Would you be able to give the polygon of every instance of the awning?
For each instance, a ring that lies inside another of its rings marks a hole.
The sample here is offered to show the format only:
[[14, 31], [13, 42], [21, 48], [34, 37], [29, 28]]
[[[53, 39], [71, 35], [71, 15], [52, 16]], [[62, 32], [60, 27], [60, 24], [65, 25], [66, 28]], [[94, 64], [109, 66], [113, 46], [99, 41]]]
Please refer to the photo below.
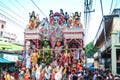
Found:
[[3, 58], [0, 58], [0, 63], [11, 63], [11, 62]]
[[0, 46], [1, 50], [4, 46], [4, 48], [11, 49], [11, 46], [9, 42], [0, 41]]
[[12, 47], [11, 51], [18, 51], [23, 50], [23, 46], [19, 46], [19, 45], [12, 44], [11, 47]]
[[9, 50], [14, 51], [23, 50], [23, 46], [22, 45], [18, 45], [13, 43], [8, 42], [0, 41], [0, 49], [3, 50], [1, 49], [5, 48], [5, 50]]

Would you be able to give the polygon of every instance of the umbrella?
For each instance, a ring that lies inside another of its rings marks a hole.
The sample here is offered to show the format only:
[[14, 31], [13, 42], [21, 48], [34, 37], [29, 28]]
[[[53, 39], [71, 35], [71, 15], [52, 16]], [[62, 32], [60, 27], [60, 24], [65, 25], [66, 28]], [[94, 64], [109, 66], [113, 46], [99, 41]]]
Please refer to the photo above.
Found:
[[60, 13], [59, 12], [55, 12], [54, 15], [55, 16], [60, 16]]

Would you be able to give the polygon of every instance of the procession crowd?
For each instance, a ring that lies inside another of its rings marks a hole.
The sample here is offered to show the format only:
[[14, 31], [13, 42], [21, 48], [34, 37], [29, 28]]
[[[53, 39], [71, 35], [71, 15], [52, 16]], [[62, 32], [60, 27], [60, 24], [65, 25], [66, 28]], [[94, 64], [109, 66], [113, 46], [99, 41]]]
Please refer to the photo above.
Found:
[[[24, 51], [23, 54], [23, 59], [21, 62], [20, 60], [16, 61], [15, 67], [16, 67], [14, 71], [13, 71], [9, 69], [4, 68], [1, 75], [0, 76], [0, 80], [117, 80], [113, 74], [112, 74], [110, 70], [102, 69], [91, 69], [93, 70], [88, 69], [85, 65], [85, 60], [84, 55], [85, 57], [83, 50], [78, 50], [73, 46], [77, 46], [75, 45], [72, 46], [74, 47], [71, 47], [75, 49], [68, 50], [68, 48], [63, 50], [62, 49], [61, 42], [58, 41], [57, 45], [54, 52], [51, 54], [49, 54], [49, 51], [42, 52], [42, 53], [37, 49], [35, 49], [35, 45], [33, 45], [31, 49], [31, 46], [30, 49]], [[82, 29], [82, 24], [80, 24], [80, 17], [78, 14], [78, 12], [75, 12], [75, 15], [71, 17], [68, 17], [67, 11], [64, 16], [63, 11], [61, 8], [61, 15], [57, 13], [55, 14], [54, 15], [52, 9], [50, 12], [50, 23], [52, 26], [55, 22], [58, 23], [58, 22], [62, 25], [63, 25], [64, 21], [68, 24], [69, 27], [73, 26], [76, 27], [81, 27]], [[29, 29], [33, 29], [35, 27], [34, 24], [34, 20], [36, 20], [36, 17], [34, 11], [33, 13], [30, 17], [30, 24], [28, 25]], [[74, 22], [74, 25], [72, 25], [72, 22]], [[37, 28], [38, 26], [38, 22], [37, 24]], [[47, 42], [48, 41], [44, 42], [47, 43]], [[48, 42], [47, 46], [49, 44]], [[75, 19], [70, 19], [73, 18]], [[44, 24], [44, 19], [43, 22]], [[59, 18], [60, 16], [60, 20]], [[59, 21], [57, 22], [55, 21]], [[119, 78], [118, 80], [120, 80]], [[52, 55], [53, 54], [55, 55]]]
[[78, 60], [78, 56], [72, 55], [74, 53], [70, 51], [64, 53], [60, 53], [57, 57], [55, 55], [54, 58], [50, 61], [51, 62], [46, 64], [46, 63], [43, 58], [43, 60], [39, 65], [39, 61], [40, 53], [39, 55], [38, 51], [34, 50], [32, 54], [30, 53], [32, 52], [28, 51], [22, 64], [18, 61], [17, 63], [16, 61], [16, 70], [12, 71], [10, 70], [4, 69], [3, 73], [1, 75], [0, 80], [120, 80], [120, 77], [119, 79], [115, 79], [115, 77], [111, 72], [110, 70], [101, 69], [97, 69], [89, 70], [84, 64], [84, 62], [81, 56], [80, 56]]
[[[71, 70], [71, 68], [69, 69], [70, 68], [66, 65], [65, 67], [59, 66], [56, 68], [52, 68], [51, 65], [46, 65], [45, 67], [45, 64], [43, 69], [42, 70], [42, 65], [41, 65], [37, 67], [36, 66], [35, 74], [33, 74], [32, 70], [31, 72], [27, 69], [24, 68], [20, 69], [20, 71], [17, 70], [12, 72], [13, 71], [7, 70], [9, 71], [3, 71], [3, 73], [1, 75], [0, 80], [120, 80], [120, 77], [118, 77], [118, 78], [112, 75], [111, 71], [110, 71], [99, 69], [90, 70], [84, 67], [83, 66], [82, 72], [78, 71], [77, 73], [77, 70]], [[66, 73], [65, 70], [66, 66], [67, 68]], [[57, 73], [57, 68], [59, 69]], [[63, 69], [62, 71], [60, 70]]]

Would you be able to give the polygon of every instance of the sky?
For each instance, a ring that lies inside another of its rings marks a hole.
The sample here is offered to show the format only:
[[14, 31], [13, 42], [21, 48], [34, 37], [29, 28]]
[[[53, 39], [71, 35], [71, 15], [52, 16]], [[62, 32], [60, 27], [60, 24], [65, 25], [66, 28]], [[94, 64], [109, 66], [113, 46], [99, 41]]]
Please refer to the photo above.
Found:
[[[35, 11], [36, 14], [39, 14], [40, 20], [45, 17], [36, 7], [32, 2], [31, 0], [0, 0], [0, 14], [1, 13], [7, 16], [11, 19], [15, 21], [16, 22], [11, 22], [11, 20], [6, 19], [4, 16], [0, 15], [0, 19], [5, 20], [7, 22], [6, 27], [6, 31], [9, 32], [14, 33], [18, 36], [17, 40], [23, 41], [24, 39], [24, 34], [23, 36], [24, 29], [29, 22], [29, 13], [32, 13], [30, 12]], [[33, 0], [42, 11], [47, 17], [49, 16], [49, 12], [52, 8], [53, 12], [59, 12], [61, 8], [65, 11], [64, 12], [72, 13], [76, 11], [81, 12], [85, 11], [84, 10], [84, 3], [83, 5], [84, 1], [82, 0], [75, 0], [77, 1], [70, 0], [72, 1], [68, 0], [56, 0], [58, 1], [54, 0]], [[4, 12], [2, 11], [1, 10], [4, 10]], [[84, 15], [83, 13], [82, 15]], [[14, 17], [16, 18], [13, 18]], [[18, 25], [19, 24], [21, 25]]]
[[[0, 20], [2, 20], [6, 21], [6, 31], [9, 32], [13, 33], [17, 35], [17, 40], [22, 41], [24, 41], [24, 35], [23, 33], [26, 26], [29, 22], [29, 13], [32, 13], [30, 12], [35, 11], [36, 14], [39, 14], [40, 20], [45, 17], [36, 7], [32, 2], [32, 0], [0, 0]], [[81, 22], [84, 26], [84, 0], [33, 0], [42, 11], [48, 18], [49, 14], [49, 11], [52, 10], [54, 11], [52, 12], [59, 12], [61, 8], [62, 8], [64, 12], [72, 13], [78, 11], [78, 12], [82, 12], [81, 18]], [[89, 27], [87, 33], [87, 37], [85, 41], [86, 44], [93, 40], [99, 27], [100, 23], [102, 17], [100, 4], [100, 0], [93, 0], [93, 9], [95, 9], [95, 12], [91, 13], [90, 22]], [[103, 1], [104, 13], [105, 15], [109, 14], [111, 2], [112, 0], [101, 0]], [[113, 0], [113, 3], [112, 9], [115, 8], [119, 7], [120, 0]], [[6, 19], [5, 15], [6, 16], [8, 17]], [[117, 5], [116, 3], [117, 1]], [[5, 16], [3, 16], [4, 14]]]
[[[95, 9], [95, 12], [92, 12], [90, 15], [90, 19], [87, 31], [86, 36], [85, 45], [94, 40], [95, 37], [97, 32], [100, 25], [100, 23], [102, 19], [102, 14], [101, 9], [100, 0], [93, 0], [92, 10]], [[102, 0], [103, 10], [103, 14], [106, 15], [110, 15], [112, 12], [114, 8], [120, 8], [120, 0], [113, 0], [112, 8], [111, 5], [112, 0]], [[111, 7], [111, 11], [110, 9]]]

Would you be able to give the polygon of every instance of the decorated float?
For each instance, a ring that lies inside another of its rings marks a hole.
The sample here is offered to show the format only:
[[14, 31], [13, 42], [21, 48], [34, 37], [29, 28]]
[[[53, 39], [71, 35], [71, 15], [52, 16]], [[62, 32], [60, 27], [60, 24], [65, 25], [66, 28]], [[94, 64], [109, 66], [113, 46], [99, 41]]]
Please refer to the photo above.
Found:
[[[81, 14], [77, 12], [74, 13], [70, 16], [66, 11], [64, 15], [64, 13], [62, 9], [60, 9], [60, 12], [53, 12], [53, 10], [50, 10], [49, 18], [44, 18], [40, 22], [38, 14], [36, 16], [34, 11], [30, 14], [30, 18], [29, 23], [26, 28], [24, 34], [24, 48], [27, 53], [28, 49], [31, 53], [32, 56], [32, 51], [37, 50], [39, 54], [38, 64], [39, 63], [40, 65], [43, 61], [44, 62], [47, 64], [53, 60], [54, 59], [59, 59], [62, 53], [63, 53], [65, 57], [65, 61], [62, 62], [69, 63], [70, 63], [71, 58], [70, 57], [71, 55], [73, 60], [80, 60], [78, 59], [84, 60], [83, 55], [83, 45], [84, 47], [83, 40], [84, 36], [83, 31], [83, 27], [80, 21], [80, 18]], [[23, 55], [26, 56], [26, 54]], [[59, 61], [61, 61], [60, 59]], [[74, 63], [76, 63], [75, 61]]]

